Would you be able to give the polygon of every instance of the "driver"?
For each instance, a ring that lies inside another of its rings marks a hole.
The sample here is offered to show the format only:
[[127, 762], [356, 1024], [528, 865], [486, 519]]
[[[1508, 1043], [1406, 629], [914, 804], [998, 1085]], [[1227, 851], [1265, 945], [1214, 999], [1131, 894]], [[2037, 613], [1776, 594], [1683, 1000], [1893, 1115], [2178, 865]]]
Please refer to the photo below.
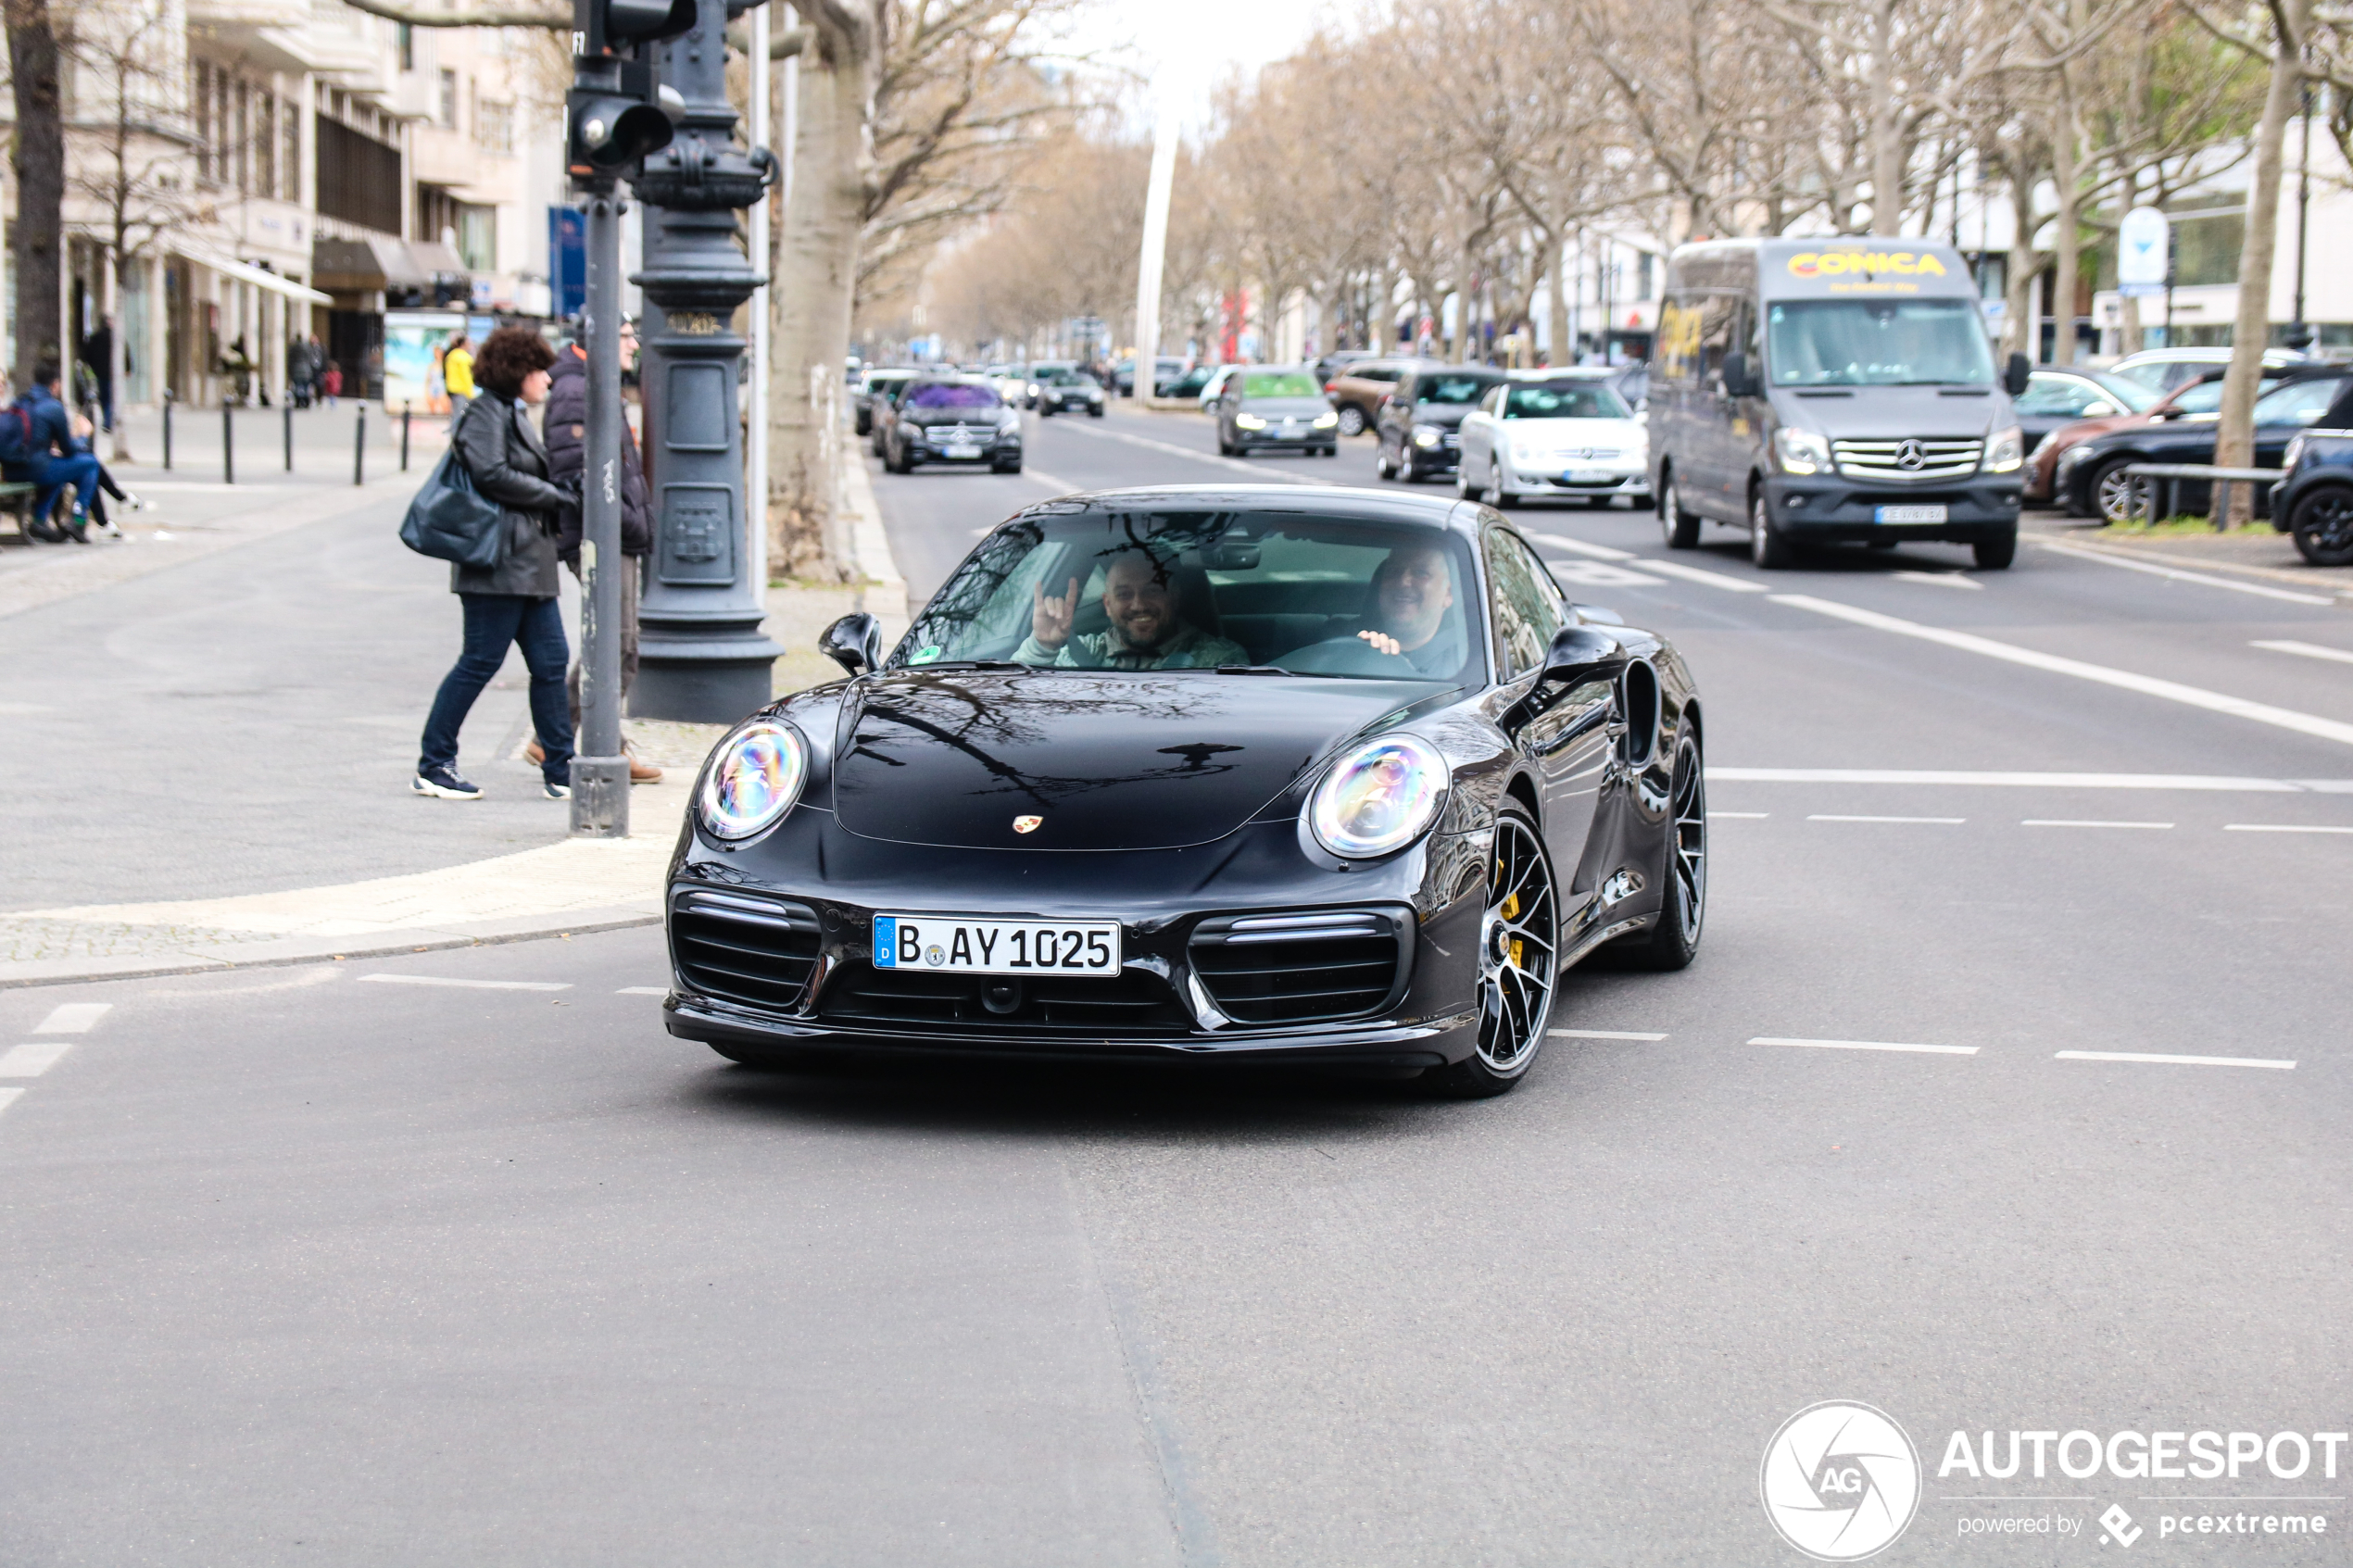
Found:
[[1464, 659], [1459, 638], [1447, 628], [1446, 611], [1454, 605], [1453, 577], [1442, 548], [1430, 545], [1404, 545], [1391, 551], [1375, 575], [1375, 601], [1379, 625], [1355, 634], [1379, 653], [1403, 657], [1424, 673], [1452, 674]]
[[1238, 644], [1190, 626], [1176, 611], [1165, 565], [1148, 552], [1139, 550], [1116, 558], [1106, 573], [1101, 601], [1109, 623], [1105, 632], [1071, 635], [1081, 584], [1074, 576], [1063, 596], [1045, 595], [1042, 583], [1033, 585], [1033, 630], [1013, 657], [1025, 665], [1134, 671], [1249, 664], [1249, 653]]

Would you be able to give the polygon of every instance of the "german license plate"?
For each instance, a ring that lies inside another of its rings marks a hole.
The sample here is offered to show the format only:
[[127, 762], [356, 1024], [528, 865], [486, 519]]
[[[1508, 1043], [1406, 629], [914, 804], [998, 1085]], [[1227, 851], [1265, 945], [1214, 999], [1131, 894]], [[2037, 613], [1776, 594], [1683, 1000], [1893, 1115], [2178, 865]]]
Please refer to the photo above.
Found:
[[1916, 504], [1912, 505], [1882, 505], [1874, 508], [1875, 521], [1881, 524], [1940, 524], [1948, 521], [1947, 507], [1943, 504]]
[[978, 445], [967, 443], [951, 443], [943, 447], [943, 455], [950, 459], [974, 459], [981, 457], [981, 450]]
[[1610, 483], [1620, 477], [1613, 471], [1595, 469], [1568, 470], [1566, 479], [1567, 483], [1583, 484], [1594, 484]]
[[874, 964], [880, 968], [1013, 975], [1047, 972], [1100, 976], [1115, 975], [1121, 968], [1121, 928], [1117, 922], [986, 920], [937, 915], [878, 914], [873, 920]]

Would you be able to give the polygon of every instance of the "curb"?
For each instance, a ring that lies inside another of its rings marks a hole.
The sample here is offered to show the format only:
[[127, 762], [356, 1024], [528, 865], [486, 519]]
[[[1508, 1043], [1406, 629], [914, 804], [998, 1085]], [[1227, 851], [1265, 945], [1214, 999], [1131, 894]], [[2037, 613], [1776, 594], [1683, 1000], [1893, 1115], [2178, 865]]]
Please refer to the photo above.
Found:
[[897, 641], [911, 621], [912, 611], [907, 586], [894, 557], [863, 453], [846, 453], [841, 470], [841, 499], [852, 517], [851, 549], [863, 582], [859, 605], [884, 623], [886, 649]]
[[2304, 571], [2273, 567], [2255, 566], [2164, 551], [2135, 548], [2131, 546], [2030, 533], [2021, 535], [2029, 542], [2183, 571], [2208, 571], [2253, 578], [2304, 589], [2308, 592], [2335, 596], [2342, 608], [2353, 608], [2353, 583], [2341, 583], [2321, 574], [2329, 569], [2313, 568]]

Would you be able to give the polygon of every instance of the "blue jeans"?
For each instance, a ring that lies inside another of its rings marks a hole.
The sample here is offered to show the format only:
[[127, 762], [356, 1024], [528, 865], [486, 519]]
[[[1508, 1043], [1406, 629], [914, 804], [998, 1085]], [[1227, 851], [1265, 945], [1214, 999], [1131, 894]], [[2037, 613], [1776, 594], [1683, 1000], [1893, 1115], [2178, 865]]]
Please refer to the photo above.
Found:
[[69, 457], [41, 456], [27, 465], [32, 482], [38, 486], [32, 514], [36, 519], [45, 519], [61, 491], [70, 486], [78, 492], [79, 503], [85, 510], [97, 486], [100, 462], [94, 455], [81, 453]]
[[568, 784], [574, 742], [565, 687], [569, 652], [557, 599], [509, 595], [460, 594], [464, 615], [464, 638], [461, 655], [440, 686], [422, 737], [420, 771], [456, 764], [460, 727], [478, 696], [502, 667], [509, 645], [520, 646], [530, 675], [530, 703], [536, 734], [544, 751], [543, 776], [548, 784]]

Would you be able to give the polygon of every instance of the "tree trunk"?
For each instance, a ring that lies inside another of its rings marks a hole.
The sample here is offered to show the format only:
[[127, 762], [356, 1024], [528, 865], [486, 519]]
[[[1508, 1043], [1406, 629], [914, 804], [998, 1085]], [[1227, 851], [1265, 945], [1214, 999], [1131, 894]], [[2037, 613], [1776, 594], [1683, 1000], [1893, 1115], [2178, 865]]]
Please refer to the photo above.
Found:
[[17, 320], [14, 379], [19, 389], [29, 384], [32, 370], [44, 360], [62, 365], [64, 353], [60, 247], [65, 170], [59, 76], [59, 52], [46, 0], [5, 0], [16, 125], [14, 161], [18, 209], [13, 244]]
[[857, 571], [850, 521], [836, 504], [841, 463], [863, 459], [845, 448], [841, 397], [863, 212], [862, 169], [867, 94], [860, 61], [804, 55], [798, 83], [799, 132], [790, 202], [782, 230], [772, 299], [773, 354], [770, 399], [770, 474], [766, 513], [773, 573], [824, 582], [849, 582]]
[[1894, 88], [1894, 0], [1877, 0], [1872, 38], [1874, 53], [1869, 89], [1872, 202], [1871, 234], [1894, 237], [1901, 233], [1904, 160]]
[[2058, 73], [2059, 105], [2053, 144], [2053, 174], [2057, 198], [2053, 306], [2056, 327], [2052, 360], [2060, 364], [2074, 364], [2078, 352], [2075, 310], [2081, 246], [2078, 159], [2081, 148], [2071, 85], [2064, 69]]
[[1553, 265], [1552, 284], [1548, 304], [1548, 330], [1550, 340], [1550, 363], [1554, 366], [1564, 366], [1574, 363], [1573, 347], [1569, 340], [1570, 327], [1568, 295], [1568, 256], [1567, 241], [1564, 236], [1549, 245], [1548, 251]]
[[[2276, 244], [2285, 123], [2296, 107], [2302, 78], [2299, 48], [2309, 11], [2309, 0], [2283, 0], [2279, 13], [2285, 25], [2274, 40], [2269, 88], [2257, 134], [2240, 272], [2232, 358], [2224, 381], [2215, 461], [2220, 467], [2249, 467], [2254, 456], [2252, 408], [2259, 391], [2261, 358], [2266, 346]], [[2249, 486], [2233, 485], [2225, 527], [2236, 527], [2251, 518], [2253, 499]]]
[[2039, 257], [2032, 243], [2035, 226], [2032, 209], [2032, 179], [2014, 170], [2008, 181], [2014, 235], [2006, 268], [2006, 316], [2003, 338], [2003, 354], [2024, 353], [2032, 359], [2039, 359], [2039, 334], [2034, 332], [2034, 286], [2040, 272]]
[[105, 252], [105, 288], [109, 343], [107, 372], [113, 412], [110, 461], [126, 465], [135, 462], [128, 439], [127, 423], [124, 414], [128, 400], [127, 375], [128, 351], [125, 322], [123, 269], [119, 254], [109, 245]]

